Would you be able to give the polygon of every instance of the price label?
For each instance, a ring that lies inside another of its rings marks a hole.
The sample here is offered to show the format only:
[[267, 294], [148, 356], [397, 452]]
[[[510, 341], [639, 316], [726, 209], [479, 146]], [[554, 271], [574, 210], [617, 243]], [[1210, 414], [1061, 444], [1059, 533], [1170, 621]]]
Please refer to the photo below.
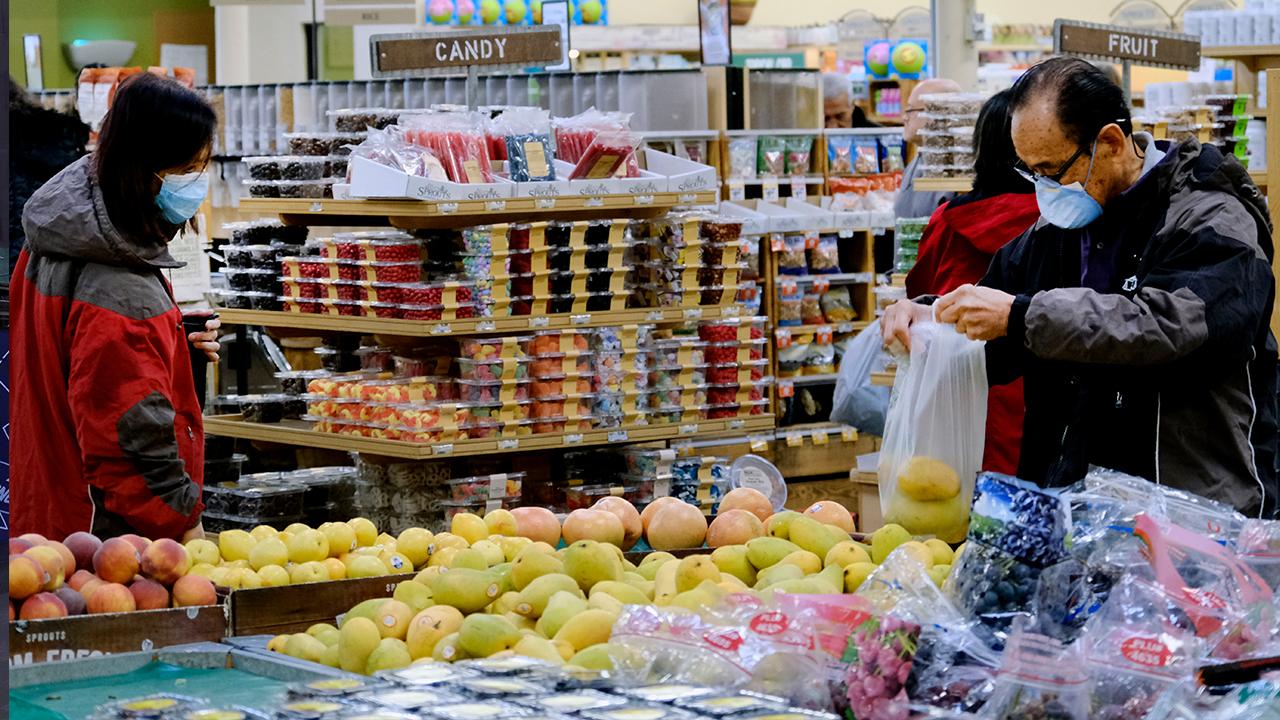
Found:
[[776, 202], [779, 198], [779, 193], [778, 178], [775, 176], [763, 176], [761, 180], [762, 184], [762, 196], [765, 201]]
[[804, 237], [804, 244], [806, 249], [813, 249], [817, 247], [819, 239], [818, 233], [814, 231], [807, 231]]
[[703, 315], [703, 310], [700, 308], [691, 308], [683, 311], [683, 316], [685, 320], [694, 320], [701, 319]]
[[583, 441], [583, 435], [579, 433], [574, 433], [564, 435], [564, 444], [571, 445], [581, 444]]
[[519, 439], [500, 439], [498, 443], [498, 448], [501, 450], [513, 450], [519, 448]]
[[791, 197], [801, 199], [807, 198], [807, 184], [803, 175], [797, 175], [791, 177]]
[[775, 333], [776, 344], [779, 349], [784, 349], [790, 347], [792, 343], [792, 332], [788, 329], [777, 329]]
[[535, 208], [545, 210], [554, 209], [556, 205], [556, 198], [539, 198], [535, 200]]
[[837, 328], [838, 332], [842, 333], [850, 333], [854, 331], [854, 327], [852, 323], [848, 322], [843, 323], [838, 323]]
[[750, 439], [750, 449], [754, 452], [763, 452], [768, 450], [768, 439], [761, 436], [757, 436]]
[[585, 325], [590, 323], [592, 318], [591, 314], [577, 314], [570, 317], [571, 325]]
[[664, 320], [664, 313], [660, 310], [654, 310], [649, 312], [646, 316], [646, 320], [649, 322], [660, 322]]
[[789, 380], [778, 380], [778, 391], [779, 397], [786, 398], [794, 397], [795, 391], [793, 382]]
[[785, 248], [785, 239], [783, 233], [770, 233], [770, 243], [772, 251], [777, 252], [783, 251]]
[[502, 508], [502, 501], [495, 499], [486, 500], [485, 507], [486, 513], [495, 511]]
[[438, 444], [433, 446], [433, 455], [452, 455], [454, 451], [454, 445], [450, 443], [446, 444]]
[[858, 431], [852, 427], [845, 426], [841, 430], [841, 436], [843, 441], [849, 443], [857, 442], [858, 436]]
[[685, 204], [693, 203], [697, 201], [697, 193], [684, 193], [679, 195], [677, 199], [678, 203]]
[[629, 433], [625, 430], [616, 430], [610, 432], [607, 437], [608, 441], [612, 443], [623, 442], [627, 441], [629, 438]]
[[796, 294], [798, 288], [797, 283], [794, 279], [784, 279], [779, 282], [779, 286], [780, 290], [783, 294], [792, 295]]
[[821, 430], [815, 430], [812, 434], [812, 438], [814, 446], [824, 446], [828, 444], [828, 436], [826, 432]]
[[529, 323], [531, 327], [540, 328], [544, 328], [549, 326], [550, 320], [547, 316], [537, 316], [530, 319]]
[[459, 209], [459, 204], [455, 202], [449, 203], [441, 203], [437, 205], [438, 209], [441, 214], [455, 214]]
[[742, 419], [735, 419], [729, 421], [728, 425], [729, 429], [734, 430], [743, 429], [746, 425], [746, 421]]
[[812, 284], [814, 293], [823, 294], [829, 291], [831, 286], [830, 281], [825, 278], [816, 278]]
[[323, 204], [319, 202], [313, 202], [309, 207], [309, 211], [315, 213], [323, 212], [324, 208]]
[[492, 332], [496, 330], [496, 322], [489, 320], [477, 322], [476, 328], [477, 332]]
[[828, 345], [832, 343], [833, 333], [831, 326], [821, 326], [815, 330], [815, 339], [818, 345]]
[[679, 434], [684, 435], [690, 435], [698, 433], [698, 428], [697, 424], [683, 424], [679, 426]]
[[785, 436], [785, 441], [787, 446], [793, 448], [799, 447], [803, 445], [803, 435], [799, 433], [787, 433]]
[[745, 200], [745, 186], [741, 180], [730, 180], [728, 183], [729, 197], [730, 201], [741, 201]]
[[638, 195], [633, 197], [634, 204], [642, 206], [647, 205], [653, 205], [655, 197], [650, 194], [648, 195]]
[[444, 323], [440, 323], [431, 327], [430, 332], [436, 335], [450, 334], [452, 332], [451, 325]]
[[744, 240], [740, 242], [739, 254], [745, 256], [753, 254], [753, 247], [754, 241], [748, 240]]
[[498, 212], [506, 210], [506, 201], [502, 200], [496, 201], [487, 201], [485, 207], [487, 212]]
[[852, 230], [846, 229], [840, 229], [837, 234], [839, 238], [843, 239], [847, 239], [852, 238], [854, 234]]
[[583, 207], [588, 208], [596, 208], [605, 206], [604, 199], [600, 197], [593, 197], [583, 200]]

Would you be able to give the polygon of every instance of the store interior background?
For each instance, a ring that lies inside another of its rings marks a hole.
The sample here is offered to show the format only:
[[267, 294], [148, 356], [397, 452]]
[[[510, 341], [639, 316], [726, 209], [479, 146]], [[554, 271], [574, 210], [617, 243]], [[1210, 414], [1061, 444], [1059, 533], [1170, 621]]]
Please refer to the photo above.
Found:
[[[9, 58], [19, 83], [23, 82], [22, 38], [28, 34], [40, 34], [46, 89], [70, 88], [75, 78], [62, 46], [75, 40], [124, 39], [138, 43], [130, 64], [144, 66], [158, 64], [161, 43], [209, 45], [212, 81], [219, 84], [294, 82], [306, 80], [305, 47], [302, 25], [311, 19], [310, 4], [209, 7], [209, 0], [10, 0]], [[879, 17], [891, 17], [908, 6], [928, 6], [927, 2], [900, 0], [759, 0], [751, 20], [751, 25], [798, 26], [832, 22], [851, 10], [864, 9]], [[696, 3], [692, 0], [613, 0], [609, 5], [609, 24], [615, 26], [650, 24], [696, 24]], [[355, 66], [352, 27], [331, 26], [324, 28], [321, 44], [321, 80], [350, 80]], [[1062, 9], [1024, 0], [977, 0], [977, 10], [990, 23], [1050, 23]], [[1069, 18], [1106, 23], [1116, 0], [1077, 0], [1070, 5]], [[1182, 0], [1156, 0], [1168, 13], [1176, 11]]]

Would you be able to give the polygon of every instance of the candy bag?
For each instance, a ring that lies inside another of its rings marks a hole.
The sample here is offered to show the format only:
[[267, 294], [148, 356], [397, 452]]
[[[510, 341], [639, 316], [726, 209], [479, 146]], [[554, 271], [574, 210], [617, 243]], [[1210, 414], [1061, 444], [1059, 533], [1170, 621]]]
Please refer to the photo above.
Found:
[[1089, 720], [1089, 686], [1078, 644], [1065, 645], [1049, 638], [1029, 632], [1018, 623], [1009, 640], [990, 700], [984, 708], [983, 716], [996, 720], [1026, 720], [1030, 718], [1042, 718], [1046, 720]]
[[806, 175], [810, 173], [812, 164], [812, 150], [814, 138], [808, 135], [801, 136], [786, 136], [785, 141], [785, 160], [786, 172], [793, 175]]
[[829, 174], [852, 174], [854, 170], [853, 156], [854, 152], [854, 136], [848, 135], [827, 135], [827, 148], [828, 170]]
[[878, 467], [879, 489], [886, 522], [900, 524], [913, 534], [932, 534], [947, 542], [960, 542], [968, 525], [969, 500], [982, 457], [986, 414], [987, 387], [984, 346], [959, 334], [953, 326], [923, 321], [912, 326], [911, 354], [901, 362], [893, 390]]
[[827, 375], [834, 374], [836, 370], [835, 359], [835, 349], [833, 345], [814, 342], [810, 346], [805, 358], [805, 366], [803, 374], [808, 375]]
[[801, 312], [803, 325], [821, 325], [827, 322], [821, 308], [820, 295], [815, 292], [804, 292], [802, 299], [802, 307]]
[[729, 165], [728, 174], [730, 178], [749, 179], [757, 177], [757, 137], [730, 137], [729, 142]]
[[879, 140], [882, 152], [881, 153], [882, 160], [881, 167], [881, 172], [902, 172], [905, 165], [903, 155], [903, 147], [901, 138], [893, 138], [881, 136]]
[[880, 172], [879, 151], [879, 146], [875, 138], [871, 137], [855, 137], [854, 172], [860, 174], [872, 174]]
[[783, 286], [779, 285], [778, 326], [783, 327], [799, 326], [803, 324], [803, 291], [795, 286]]
[[781, 274], [792, 275], [804, 275], [809, 274], [806, 259], [805, 237], [801, 235], [784, 235], [782, 250], [778, 253], [778, 270]]
[[577, 163], [570, 175], [570, 179], [605, 179], [613, 176], [621, 170], [625, 170], [628, 159], [634, 159], [635, 150], [639, 143], [639, 137], [630, 132], [618, 130], [598, 133]]
[[511, 180], [518, 182], [541, 181], [552, 181], [556, 179], [551, 142], [551, 130], [549, 112], [540, 108], [515, 107], [507, 109], [492, 121], [492, 132], [502, 137]]
[[857, 314], [852, 305], [848, 286], [838, 286], [830, 289], [822, 295], [820, 302], [822, 311], [828, 322], [833, 323], [851, 322], [857, 319]]
[[776, 176], [784, 174], [786, 166], [786, 142], [783, 137], [775, 136], [761, 136], [758, 141], [758, 153], [757, 172], [761, 175], [772, 175]]
[[[371, 160], [397, 169], [408, 174], [431, 179], [446, 181], [448, 177], [444, 167], [436, 155], [429, 149], [410, 143], [404, 132], [396, 126], [391, 126], [383, 130], [370, 130], [366, 139], [352, 150], [351, 155]], [[349, 183], [352, 164], [348, 163], [346, 175]]]
[[817, 245], [808, 250], [809, 267], [812, 274], [837, 274], [841, 272], [839, 264], [839, 246], [837, 237], [830, 235], [820, 236]]
[[428, 149], [441, 161], [450, 181], [457, 183], [489, 183], [493, 181], [490, 165], [491, 159], [484, 129], [485, 118], [477, 113], [435, 113], [403, 117], [406, 137], [415, 144]]

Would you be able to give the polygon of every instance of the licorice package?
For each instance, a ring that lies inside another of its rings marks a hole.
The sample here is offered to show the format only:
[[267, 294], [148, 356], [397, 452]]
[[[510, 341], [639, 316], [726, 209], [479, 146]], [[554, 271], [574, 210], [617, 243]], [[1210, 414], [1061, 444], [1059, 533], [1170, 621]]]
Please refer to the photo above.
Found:
[[539, 108], [521, 108], [508, 109], [493, 120], [494, 132], [504, 137], [505, 153], [508, 162], [510, 179], [515, 182], [552, 181], [556, 179], [551, 142], [550, 118], [548, 112]]

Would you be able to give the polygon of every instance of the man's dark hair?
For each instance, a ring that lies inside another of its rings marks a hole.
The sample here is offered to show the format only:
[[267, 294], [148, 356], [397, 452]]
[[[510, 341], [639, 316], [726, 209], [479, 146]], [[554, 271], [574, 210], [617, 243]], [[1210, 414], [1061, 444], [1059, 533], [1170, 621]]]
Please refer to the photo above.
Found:
[[1132, 131], [1131, 115], [1122, 90], [1104, 71], [1083, 59], [1068, 57], [1056, 57], [1044, 61], [1027, 70], [1015, 83], [1011, 89], [1010, 112], [1017, 112], [1041, 97], [1048, 97], [1066, 136], [1080, 146], [1088, 146], [1104, 125], [1117, 123], [1127, 137]]
[[147, 72], [136, 74], [121, 82], [102, 126], [94, 159], [97, 183], [102, 190], [110, 221], [121, 233], [145, 242], [168, 242], [180, 227], [166, 222], [154, 200], [161, 182], [157, 173], [201, 161], [209, 153], [217, 122], [215, 112], [200, 95], [174, 80]]
[[1030, 191], [1034, 188], [1014, 169], [1017, 158], [1010, 134], [1012, 89], [1007, 89], [992, 96], [983, 104], [976, 121], [974, 137], [975, 161], [974, 193], [981, 196]]

